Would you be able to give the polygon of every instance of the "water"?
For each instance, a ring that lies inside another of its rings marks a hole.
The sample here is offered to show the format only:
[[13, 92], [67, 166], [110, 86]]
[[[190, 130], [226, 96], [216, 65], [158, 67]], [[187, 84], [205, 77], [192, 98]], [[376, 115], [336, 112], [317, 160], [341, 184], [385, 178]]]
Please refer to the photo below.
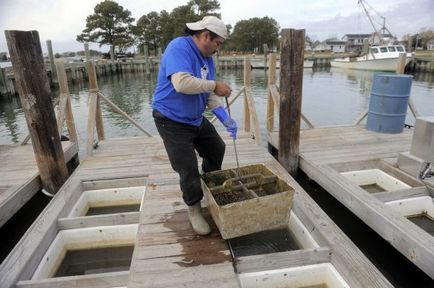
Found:
[[302, 248], [301, 244], [299, 244], [297, 240], [291, 231], [287, 229], [279, 229], [277, 230], [271, 230], [259, 232], [252, 234], [239, 237], [228, 240], [230, 246], [234, 257], [240, 257], [253, 255], [273, 253], [289, 251], [298, 250]]
[[409, 220], [424, 230], [431, 235], [434, 236], [434, 219], [426, 214], [426, 213], [418, 215], [417, 215], [410, 217], [408, 217]]
[[124, 213], [131, 212], [138, 212], [140, 209], [140, 204], [131, 204], [127, 205], [109, 206], [89, 207], [89, 208], [85, 216], [101, 215], [106, 214]]
[[[312, 121], [315, 126], [350, 124], [368, 107], [370, 90], [374, 72], [336, 69], [331, 69], [316, 71], [304, 68], [302, 112]], [[104, 78], [99, 78], [99, 86], [101, 91], [116, 104], [144, 127], [152, 134], [157, 134], [151, 114], [152, 93], [155, 87], [156, 75], [148, 76], [141, 74], [125, 74]], [[19, 99], [15, 96], [0, 100], [0, 144], [19, 143], [27, 136], [27, 128]], [[85, 154], [86, 126], [88, 111], [88, 91], [87, 82], [79, 85], [70, 85], [70, 89], [74, 116], [78, 133], [81, 155]], [[415, 74], [411, 94], [421, 115], [428, 116], [434, 116], [434, 74]], [[137, 128], [103, 103], [103, 113], [106, 138], [116, 137], [143, 135]], [[252, 70], [252, 89], [261, 129], [262, 139], [265, 146], [266, 140], [266, 133], [265, 124], [267, 99], [266, 95], [267, 79], [264, 70]], [[243, 85], [243, 76], [242, 71], [222, 71], [220, 79], [230, 84], [235, 94]], [[242, 126], [243, 108], [243, 100], [241, 96], [232, 106], [231, 111], [236, 121]], [[414, 125], [414, 118], [408, 113], [406, 123]], [[223, 130], [222, 125], [216, 123], [217, 129]], [[53, 91], [53, 95], [57, 95], [58, 91]]]
[[119, 247], [96, 248], [81, 250], [68, 250], [65, 256], [55, 274], [54, 277], [58, 277], [93, 274], [121, 271], [128, 271], [130, 267], [134, 246], [123, 246]]

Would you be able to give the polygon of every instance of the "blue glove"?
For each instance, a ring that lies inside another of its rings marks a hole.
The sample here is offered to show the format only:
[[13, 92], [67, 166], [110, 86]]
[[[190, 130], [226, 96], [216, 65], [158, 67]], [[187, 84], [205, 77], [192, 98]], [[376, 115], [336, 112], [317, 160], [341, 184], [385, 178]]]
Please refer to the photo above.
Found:
[[218, 107], [213, 109], [212, 111], [214, 114], [219, 120], [226, 128], [226, 129], [230, 134], [230, 135], [234, 140], [236, 139], [237, 131], [237, 125], [235, 121], [230, 117], [222, 106], [218, 106]]

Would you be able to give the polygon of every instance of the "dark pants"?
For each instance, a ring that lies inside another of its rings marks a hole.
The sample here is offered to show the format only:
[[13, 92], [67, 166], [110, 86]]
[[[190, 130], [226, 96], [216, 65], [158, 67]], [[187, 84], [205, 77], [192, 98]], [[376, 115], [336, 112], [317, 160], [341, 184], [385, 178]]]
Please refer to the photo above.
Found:
[[162, 138], [172, 167], [180, 175], [180, 186], [183, 193], [183, 197], [184, 201], [187, 205], [191, 206], [202, 200], [203, 196], [198, 168], [198, 161], [195, 153], [195, 149], [203, 159], [202, 164], [202, 170], [205, 172], [220, 170], [225, 152], [225, 144], [211, 123], [204, 117], [202, 124], [198, 127], [180, 123], [169, 119], [155, 109], [153, 115], [156, 126], [159, 133]]

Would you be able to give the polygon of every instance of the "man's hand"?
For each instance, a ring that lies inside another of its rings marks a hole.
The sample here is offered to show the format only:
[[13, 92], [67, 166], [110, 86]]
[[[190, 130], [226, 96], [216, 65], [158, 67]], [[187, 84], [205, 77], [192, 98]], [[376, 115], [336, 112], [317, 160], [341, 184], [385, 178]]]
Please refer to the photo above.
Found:
[[216, 81], [216, 85], [214, 91], [215, 94], [221, 97], [227, 97], [231, 95], [232, 89], [226, 84], [225, 83]]

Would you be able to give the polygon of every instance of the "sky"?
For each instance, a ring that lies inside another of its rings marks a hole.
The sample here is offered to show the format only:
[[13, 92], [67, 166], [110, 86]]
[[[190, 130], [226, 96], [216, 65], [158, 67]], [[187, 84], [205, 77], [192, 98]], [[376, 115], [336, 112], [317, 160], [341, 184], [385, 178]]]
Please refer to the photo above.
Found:
[[[272, 17], [279, 23], [281, 28], [287, 28], [306, 29], [306, 33], [314, 40], [323, 40], [333, 37], [340, 38], [346, 34], [369, 33], [374, 32], [368, 20], [357, 0], [219, 0], [222, 19], [225, 23], [234, 26], [238, 21], [256, 17]], [[54, 51], [60, 53], [68, 51], [76, 51], [83, 50], [83, 44], [75, 41], [76, 35], [80, 34], [85, 27], [86, 17], [93, 13], [93, 8], [102, 0], [0, 0], [0, 52], [8, 50], [3, 30], [38, 30], [42, 44], [42, 50], [46, 52], [45, 40], [52, 40]], [[434, 28], [434, 0], [368, 0], [369, 5], [376, 10], [370, 10], [375, 22], [381, 22], [380, 15], [386, 17], [386, 25], [393, 34], [400, 37], [408, 33], [414, 34], [424, 28]], [[189, 0], [116, 0], [119, 4], [130, 11], [136, 20], [148, 12], [165, 10], [169, 12], [178, 6], [186, 4]], [[89, 48], [98, 50], [107, 51], [107, 47], [99, 48], [98, 44], [91, 44]]]

